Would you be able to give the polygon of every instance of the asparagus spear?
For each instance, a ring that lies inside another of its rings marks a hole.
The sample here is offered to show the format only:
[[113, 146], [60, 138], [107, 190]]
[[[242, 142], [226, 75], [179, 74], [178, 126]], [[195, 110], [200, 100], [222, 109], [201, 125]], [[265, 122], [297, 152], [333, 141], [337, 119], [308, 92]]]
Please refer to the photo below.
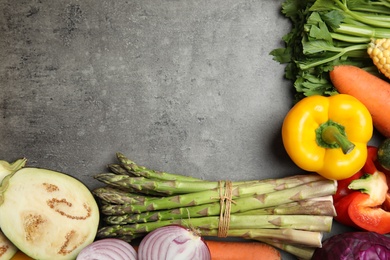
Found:
[[137, 176], [135, 175], [130, 173], [124, 168], [119, 164], [108, 164], [107, 166], [111, 171], [113, 173], [121, 175], [129, 175], [135, 177]]
[[306, 200], [278, 205], [272, 207], [259, 209], [251, 210], [244, 212], [236, 213], [242, 215], [255, 215], [253, 214], [260, 215], [268, 214], [285, 215], [292, 215], [296, 214], [307, 215], [319, 215], [336, 216], [336, 212], [332, 201], [330, 200], [321, 201], [310, 199]]
[[[332, 201], [319, 201], [310, 199], [297, 202], [293, 202], [265, 208], [261, 208], [242, 212], [230, 212], [238, 215], [312, 215], [335, 216], [336, 214]], [[177, 208], [169, 210], [153, 211], [148, 211], [140, 213], [117, 215], [106, 215], [103, 220], [108, 224], [124, 224], [139, 223], [174, 219], [190, 217], [192, 218], [200, 216], [191, 212], [197, 212], [196, 209], [201, 207], [186, 207], [182, 208]], [[216, 202], [211, 204], [205, 204], [201, 210], [203, 217], [206, 212], [210, 216], [211, 208], [218, 208], [219, 204]]]
[[[116, 155], [121, 167], [125, 169], [129, 173], [139, 177], [144, 177], [149, 179], [153, 179], [169, 181], [180, 181], [192, 183], [195, 181], [202, 181], [204, 180], [183, 175], [175, 174], [170, 173], [161, 171], [156, 171], [143, 166], [139, 166], [134, 162], [129, 159], [121, 153], [118, 152]], [[314, 179], [318, 180], [324, 178], [316, 174], [312, 174], [310, 175], [298, 175], [282, 178], [280, 179], [286, 180], [290, 180], [286, 182], [299, 181], [308, 182], [305, 177], [309, 176], [310, 181], [314, 181]], [[241, 184], [251, 182], [258, 182], [258, 180], [254, 181], [235, 182], [235, 184]], [[260, 180], [260, 182], [269, 181], [279, 181], [279, 179], [268, 179], [264, 180]], [[172, 189], [172, 186], [168, 183], [168, 190]], [[209, 186], [204, 188], [205, 190], [209, 188]], [[217, 182], [211, 182], [215, 184]], [[188, 193], [190, 191], [184, 191]], [[122, 175], [127, 175], [126, 173]], [[176, 186], [180, 186], [179, 184]]]
[[161, 197], [150, 196], [143, 194], [131, 192], [129, 192], [117, 189], [108, 186], [106, 187], [100, 187], [93, 190], [92, 191], [93, 194], [97, 197], [105, 202], [115, 204], [142, 204], [153, 199], [159, 198]]
[[191, 177], [183, 175], [175, 174], [159, 171], [155, 171], [147, 168], [143, 166], [139, 166], [134, 162], [129, 159], [124, 155], [123, 154], [118, 152], [116, 155], [120, 165], [130, 173], [142, 177], [159, 179], [164, 180], [174, 180], [191, 181], [189, 182], [197, 181], [201, 181], [201, 179]]
[[[236, 229], [257, 229], [255, 228], [269, 229], [292, 228], [302, 230], [312, 231], [329, 232], [331, 228], [333, 217], [327, 216], [294, 215], [241, 215], [243, 216], [230, 215], [230, 225], [229, 230]], [[97, 234], [98, 238], [132, 235], [140, 233], [150, 232], [160, 227], [174, 224], [192, 227], [196, 229], [218, 229], [219, 217], [215, 216], [209, 217], [195, 218], [189, 219], [168, 220], [134, 224], [128, 225], [117, 225], [105, 226], [99, 229]]]
[[[115, 187], [121, 190], [124, 190], [129, 192], [145, 194], [150, 195], [164, 196], [166, 194], [154, 190], [152, 186], [150, 186], [150, 182], [151, 180], [143, 178], [144, 177], [132, 177], [128, 175], [122, 175], [111, 173], [101, 173], [96, 175], [95, 174], [94, 178], [102, 182], [107, 184], [112, 187]], [[137, 181], [140, 181], [145, 180], [144, 185], [143, 187], [133, 184]], [[132, 181], [127, 181], [130, 180]]]
[[[195, 182], [176, 180], [167, 181], [165, 180], [153, 179], [142, 177], [132, 177], [128, 175], [122, 175], [110, 173], [102, 173], [94, 176], [94, 178], [109, 185], [124, 189], [136, 190], [142, 192], [149, 190], [167, 195], [182, 194], [196, 192], [213, 189], [216, 189], [220, 187], [220, 182], [214, 181], [199, 181]], [[299, 175], [277, 179], [271, 179], [242, 182], [233, 182], [233, 186], [257, 184], [262, 183], [267, 183], [277, 189], [283, 189], [296, 186], [305, 183], [317, 180], [323, 180], [324, 178], [315, 174], [308, 175]]]
[[[294, 244], [296, 245], [312, 247], [321, 247], [322, 243], [322, 232], [314, 231], [299, 230], [290, 228], [272, 229], [266, 229], [257, 228], [253, 229], [232, 229], [228, 231], [227, 236], [230, 237], [239, 237], [241, 238], [257, 240], [257, 238], [264, 239], [271, 239], [280, 241], [284, 243]], [[210, 230], [202, 229], [198, 231], [200, 232], [202, 236], [218, 236], [218, 230], [214, 229]]]
[[218, 182], [200, 181], [195, 181], [166, 180], [152, 179], [144, 177], [132, 177], [128, 175], [120, 175], [112, 173], [102, 173], [94, 176], [98, 180], [110, 185], [124, 188], [128, 188], [142, 192], [148, 191], [152, 190], [152, 191], [167, 195], [178, 194], [182, 194], [186, 193], [197, 192], [209, 189], [215, 189], [219, 186]]
[[315, 247], [310, 247], [295, 245], [281, 242], [281, 241], [264, 238], [259, 238], [255, 240], [257, 240], [268, 244], [280, 249], [284, 251], [292, 254], [298, 257], [298, 259], [306, 260], [310, 260], [312, 257], [315, 251]]
[[[336, 191], [337, 187], [334, 181], [322, 179], [324, 180], [311, 182], [294, 187], [276, 191], [272, 190], [272, 187], [268, 187], [268, 190], [263, 189], [259, 186], [254, 186], [255, 189], [250, 185], [235, 186], [236, 192], [233, 188], [233, 194], [232, 198], [234, 202], [231, 206], [231, 213], [239, 212], [243, 212], [254, 209], [265, 208], [310, 198], [325, 196], [332, 194]], [[148, 211], [168, 209], [180, 209], [174, 212], [170, 211], [161, 213], [169, 214], [176, 213], [177, 218], [189, 216], [194, 217], [198, 217], [214, 215], [218, 215], [221, 209], [219, 203], [209, 204], [220, 201], [218, 190], [208, 190], [210, 191], [188, 194], [184, 194], [171, 197], [166, 197], [159, 199], [154, 199], [147, 203], [143, 204], [103, 205], [100, 210], [106, 215], [121, 215], [129, 213], [138, 213]], [[264, 193], [258, 195], [256, 192]], [[184, 209], [180, 208], [187, 207]]]

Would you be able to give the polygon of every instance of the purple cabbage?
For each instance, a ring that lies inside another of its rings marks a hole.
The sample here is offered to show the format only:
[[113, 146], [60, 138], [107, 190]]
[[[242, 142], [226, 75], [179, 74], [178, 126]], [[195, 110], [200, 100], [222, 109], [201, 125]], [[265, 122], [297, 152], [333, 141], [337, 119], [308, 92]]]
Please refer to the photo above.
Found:
[[373, 232], [348, 232], [332, 236], [324, 241], [322, 247], [322, 248], [317, 248], [311, 260], [337, 259], [340, 260], [385, 260], [390, 259], [390, 237]]

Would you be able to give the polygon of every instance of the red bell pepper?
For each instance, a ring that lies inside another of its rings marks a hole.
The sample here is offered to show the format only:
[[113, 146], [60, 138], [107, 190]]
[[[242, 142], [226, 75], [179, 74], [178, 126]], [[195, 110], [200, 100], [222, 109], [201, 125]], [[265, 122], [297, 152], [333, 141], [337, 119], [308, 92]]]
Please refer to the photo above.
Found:
[[353, 227], [358, 228], [359, 228], [352, 220], [349, 215], [348, 209], [352, 202], [358, 194], [358, 192], [351, 192], [351, 193], [337, 200], [334, 200], [334, 206], [336, 210], [337, 215], [335, 218], [338, 222], [344, 225]]
[[337, 201], [343, 198], [352, 193], [356, 192], [356, 191], [349, 189], [348, 186], [353, 180], [359, 179], [364, 175], [362, 170], [352, 176], [346, 179], [341, 180], [337, 181], [337, 190], [335, 194], [333, 196], [334, 201]]
[[[388, 192], [388, 182], [390, 179], [390, 173], [379, 166], [376, 160], [377, 147], [368, 146], [368, 157], [366, 163], [362, 169], [350, 178], [338, 181], [338, 188], [336, 193], [333, 197], [337, 215], [335, 218], [340, 223], [363, 230], [372, 231], [382, 234], [390, 233], [390, 195]], [[388, 177], [383, 172], [387, 172]]]
[[[390, 186], [390, 171], [385, 169], [381, 166], [377, 160], [377, 155], [378, 147], [368, 146], [368, 159], [362, 170], [367, 173], [373, 173], [377, 170], [384, 173], [386, 176], [387, 184], [389, 188]], [[386, 211], [390, 211], [390, 190], [386, 193], [386, 198], [383, 204], [382, 203], [382, 208], [386, 210]]]

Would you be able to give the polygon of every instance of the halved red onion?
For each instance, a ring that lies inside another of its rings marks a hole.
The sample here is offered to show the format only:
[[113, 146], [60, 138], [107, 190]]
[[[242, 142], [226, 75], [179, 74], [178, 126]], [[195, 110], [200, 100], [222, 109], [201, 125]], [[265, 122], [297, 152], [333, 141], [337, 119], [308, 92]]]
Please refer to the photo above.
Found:
[[161, 227], [151, 232], [142, 239], [138, 249], [138, 259], [142, 260], [210, 260], [211, 258], [210, 252], [206, 244], [201, 237], [191, 230], [179, 225], [171, 225], [167, 226]]
[[95, 259], [104, 260], [137, 260], [137, 253], [135, 249], [128, 243], [122, 240], [114, 238], [107, 238], [105, 239], [98, 240], [92, 243], [81, 250], [76, 259], [77, 260], [97, 260]]

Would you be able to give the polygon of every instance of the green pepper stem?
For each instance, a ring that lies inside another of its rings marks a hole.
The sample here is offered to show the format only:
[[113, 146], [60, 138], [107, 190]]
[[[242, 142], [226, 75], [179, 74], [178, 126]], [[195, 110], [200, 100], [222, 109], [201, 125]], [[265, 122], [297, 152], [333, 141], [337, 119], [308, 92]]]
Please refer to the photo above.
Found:
[[347, 137], [340, 132], [339, 128], [333, 125], [327, 125], [322, 131], [322, 136], [323, 141], [331, 145], [332, 144], [338, 144], [339, 146], [342, 150], [344, 154], [348, 154], [349, 153], [354, 149], [355, 145], [351, 142], [349, 141]]

